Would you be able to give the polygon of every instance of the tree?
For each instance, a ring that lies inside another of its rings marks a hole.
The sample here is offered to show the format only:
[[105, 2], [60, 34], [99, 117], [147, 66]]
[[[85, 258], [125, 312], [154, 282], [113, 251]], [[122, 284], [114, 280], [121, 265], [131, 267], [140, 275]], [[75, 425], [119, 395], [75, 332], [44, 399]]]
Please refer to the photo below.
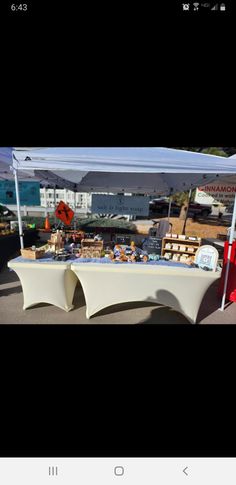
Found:
[[[182, 235], [183, 234], [185, 234], [185, 229], [186, 225], [188, 208], [190, 200], [189, 199], [189, 191], [184, 191], [186, 192], [181, 192], [176, 194], [173, 196], [173, 200], [179, 204], [181, 208], [180, 210], [179, 219], [185, 221], [183, 227]], [[218, 147], [196, 148], [191, 147], [191, 148], [184, 147], [180, 148], [180, 147], [177, 149], [182, 149], [188, 151], [198, 152], [208, 154], [219, 156], [226, 157], [228, 156], [225, 151]], [[195, 200], [194, 199], [194, 195], [196, 194], [191, 193], [191, 201]]]
[[209, 147], [201, 150], [201, 153], [214, 155], [218, 156], [227, 157], [227, 156], [226, 152], [222, 149], [218, 147]]
[[181, 209], [180, 210], [179, 218], [182, 220], [184, 220], [186, 215], [186, 212], [188, 207], [189, 191], [183, 191], [185, 192], [180, 192], [176, 193], [173, 197], [173, 201], [180, 205]]

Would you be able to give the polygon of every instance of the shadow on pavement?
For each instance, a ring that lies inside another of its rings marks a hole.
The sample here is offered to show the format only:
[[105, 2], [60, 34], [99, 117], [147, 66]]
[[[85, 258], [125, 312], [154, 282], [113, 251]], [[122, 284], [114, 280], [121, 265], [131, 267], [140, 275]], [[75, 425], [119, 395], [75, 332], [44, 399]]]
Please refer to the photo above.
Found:
[[[138, 324], [154, 323], [158, 324], [165, 323], [174, 324], [172, 323], [181, 324], [190, 324], [190, 322], [181, 312], [181, 308], [179, 302], [173, 294], [166, 290], [158, 290], [156, 293], [156, 301], [151, 297], [144, 301], [129, 302], [116, 304], [108, 307], [96, 313], [94, 317], [103, 316], [109, 314], [121, 312], [124, 312], [128, 310], [155, 306], [156, 308], [152, 309], [150, 315], [146, 320], [135, 322]], [[175, 310], [170, 307], [174, 306]], [[161, 303], [157, 303], [159, 299]]]
[[181, 312], [181, 307], [179, 302], [175, 295], [167, 290], [163, 289], [164, 290], [160, 290], [156, 291], [156, 302], [160, 307], [151, 311], [150, 317], [141, 323], [176, 323], [183, 324], [187, 323], [190, 324], [190, 322]]
[[16, 287], [4, 288], [5, 289], [0, 289], [0, 297], [4, 296], [8, 296], [14, 293], [22, 293], [22, 289], [21, 286], [14, 286]]
[[19, 279], [15, 271], [11, 271], [7, 268], [3, 269], [5, 270], [0, 271], [0, 285], [10, 283], [19, 281]]
[[78, 282], [75, 291], [75, 292], [73, 300], [74, 310], [76, 309], [80, 309], [82, 307], [86, 305], [84, 294], [81, 285], [79, 281]]
[[[196, 222], [200, 224], [212, 226], [220, 226], [229, 227], [230, 225], [230, 221], [224, 219], [220, 219], [217, 217], [211, 217], [205, 218], [198, 216], [194, 217], [196, 218], [192, 218], [194, 223], [195, 222]], [[190, 217], [189, 219], [191, 219]]]
[[167, 307], [159, 307], [152, 310], [150, 316], [145, 320], [139, 323], [142, 325], [143, 324], [186, 324], [191, 325], [188, 319], [181, 314]]
[[221, 298], [218, 297], [217, 292], [219, 284], [219, 281], [216, 281], [209, 287], [201, 303], [197, 317], [196, 323], [199, 323], [217, 310], [218, 310], [221, 304]]
[[122, 312], [133, 309], [142, 308], [152, 306], [156, 303], [148, 302], [129, 302], [127, 303], [121, 303], [110, 306], [103, 309], [91, 316], [91, 321], [94, 315], [94, 317], [95, 317], [107, 315], [109, 314]]

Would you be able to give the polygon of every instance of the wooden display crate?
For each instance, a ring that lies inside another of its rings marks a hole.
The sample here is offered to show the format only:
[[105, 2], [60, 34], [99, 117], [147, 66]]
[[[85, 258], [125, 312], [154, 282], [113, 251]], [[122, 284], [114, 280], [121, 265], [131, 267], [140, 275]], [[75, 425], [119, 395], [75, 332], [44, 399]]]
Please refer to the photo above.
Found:
[[84, 257], [101, 257], [103, 249], [103, 241], [97, 241], [93, 239], [83, 239], [81, 243], [81, 256]]
[[25, 249], [21, 249], [21, 254], [23, 258], [30, 259], [34, 260], [39, 259], [43, 257], [45, 253], [45, 250], [32, 250], [32, 248], [23, 248]]
[[[166, 253], [172, 254], [172, 260], [174, 254], [178, 254], [179, 255], [183, 254], [187, 255], [188, 254], [192, 261], [194, 257], [197, 250], [201, 245], [201, 239], [197, 240], [190, 240], [187, 238], [183, 240], [182, 238], [164, 237], [162, 241], [162, 256], [165, 256], [165, 252]], [[167, 243], [168, 247], [166, 249], [166, 245]], [[171, 247], [168, 246], [171, 244]]]
[[99, 241], [92, 239], [83, 239], [81, 243], [81, 247], [83, 248], [84, 247], [95, 247], [99, 249], [102, 249], [103, 247], [103, 241]]

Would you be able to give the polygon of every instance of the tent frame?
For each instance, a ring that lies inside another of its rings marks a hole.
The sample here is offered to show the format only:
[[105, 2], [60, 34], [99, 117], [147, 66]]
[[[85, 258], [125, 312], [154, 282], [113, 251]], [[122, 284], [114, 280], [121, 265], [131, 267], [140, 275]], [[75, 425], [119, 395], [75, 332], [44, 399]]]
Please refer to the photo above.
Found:
[[[236, 194], [235, 194], [233, 214], [232, 217], [230, 233], [229, 240], [229, 245], [228, 249], [225, 276], [224, 286], [222, 299], [221, 306], [219, 309], [220, 311], [224, 311], [225, 307], [225, 303], [228, 283], [230, 263], [230, 260], [234, 235], [236, 220]], [[18, 223], [19, 229], [20, 245], [22, 250], [24, 247], [23, 233], [22, 226], [22, 222], [20, 210], [20, 201], [19, 186], [17, 169], [14, 165], [13, 158], [14, 160], [14, 155], [12, 152], [12, 170], [14, 174], [16, 194], [17, 207]], [[171, 201], [170, 199], [168, 214], [168, 220], [170, 216], [171, 205]], [[75, 192], [75, 186], [74, 189]]]
[[222, 301], [220, 309], [222, 311], [224, 311], [226, 295], [227, 291], [228, 280], [229, 276], [230, 260], [234, 235], [236, 219], [236, 195], [235, 193], [234, 206], [232, 218], [230, 231], [229, 242], [227, 257], [227, 261], [226, 265], [225, 276], [223, 294]]
[[17, 169], [13, 168], [13, 170], [15, 182], [16, 197], [17, 205], [18, 224], [19, 231], [20, 243], [21, 249], [24, 249], [23, 231], [22, 226], [22, 222], [20, 210], [20, 201], [19, 186]]

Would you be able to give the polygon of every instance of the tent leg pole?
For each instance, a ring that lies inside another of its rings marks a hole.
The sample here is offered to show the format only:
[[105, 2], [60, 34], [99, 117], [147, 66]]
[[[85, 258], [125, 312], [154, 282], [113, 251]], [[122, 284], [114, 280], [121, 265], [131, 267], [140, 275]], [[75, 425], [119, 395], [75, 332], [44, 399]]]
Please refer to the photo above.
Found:
[[222, 301], [220, 309], [222, 311], [224, 311], [224, 307], [225, 303], [226, 295], [228, 280], [230, 264], [230, 259], [232, 247], [232, 245], [234, 237], [235, 226], [236, 218], [236, 196], [235, 194], [234, 205], [233, 213], [232, 217], [230, 234], [229, 239], [229, 244], [227, 257], [227, 261], [226, 268], [224, 285]]
[[53, 191], [54, 197], [54, 223], [56, 226], [56, 216], [55, 214], [57, 202], [56, 204], [56, 185], [54, 185], [54, 193]]
[[168, 215], [168, 221], [169, 223], [170, 214], [171, 210], [172, 198], [171, 196], [169, 200]]
[[18, 219], [19, 232], [20, 240], [20, 244], [22, 250], [24, 248], [23, 233], [22, 226], [22, 222], [20, 210], [20, 202], [19, 187], [18, 178], [17, 169], [14, 169], [15, 186], [16, 192], [17, 209]]
[[185, 234], [186, 226], [187, 221], [188, 217], [189, 206], [192, 192], [192, 189], [189, 190], [188, 199], [188, 203], [186, 211], [184, 223], [182, 231], [183, 236]]

